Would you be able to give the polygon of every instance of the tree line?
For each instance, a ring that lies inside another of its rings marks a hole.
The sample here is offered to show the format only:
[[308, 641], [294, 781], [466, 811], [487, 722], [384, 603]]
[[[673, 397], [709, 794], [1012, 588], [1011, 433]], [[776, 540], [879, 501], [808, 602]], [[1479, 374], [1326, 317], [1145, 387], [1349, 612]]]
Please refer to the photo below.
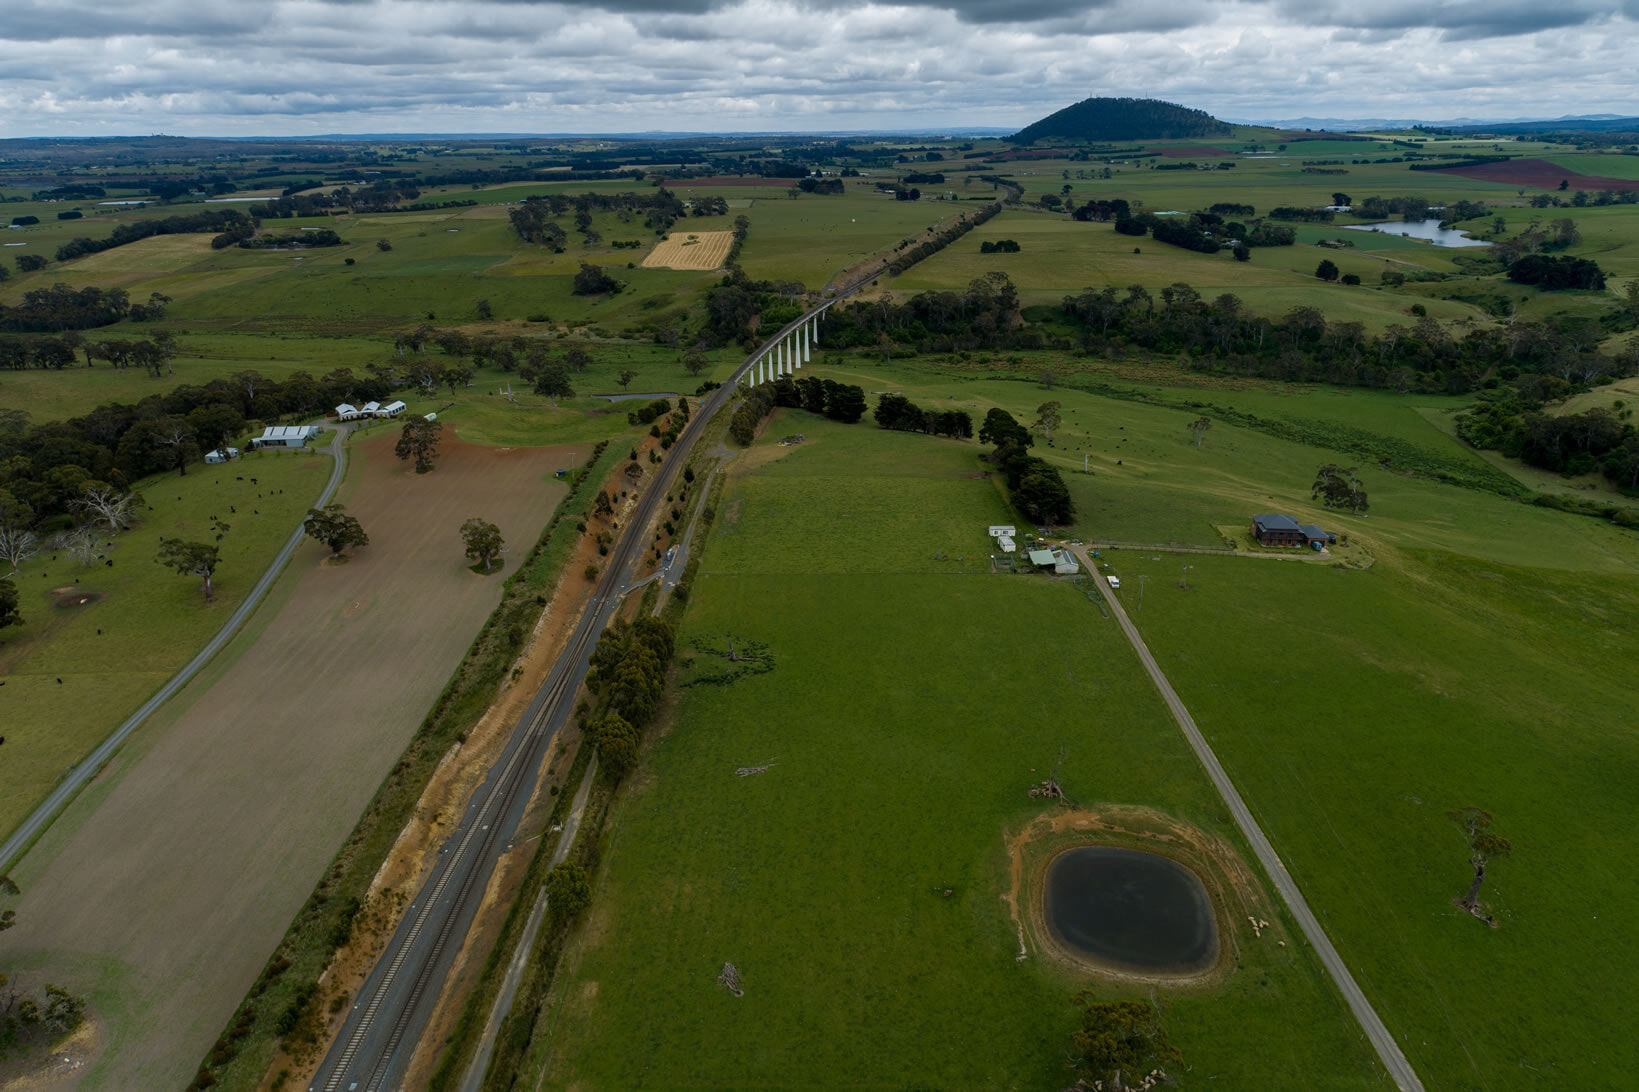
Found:
[[643, 729], [652, 721], [664, 689], [667, 666], [673, 654], [675, 637], [671, 623], [646, 615], [630, 623], [619, 619], [603, 632], [591, 656], [586, 686], [598, 697], [598, 716], [583, 721], [583, 728], [596, 747], [601, 770], [617, 782], [636, 767]]
[[[614, 212], [623, 223], [631, 222], [642, 213], [645, 226], [656, 234], [663, 235], [675, 222], [689, 213], [685, 203], [663, 186], [650, 193], [622, 192], [613, 194], [585, 193], [574, 196], [555, 194], [529, 197], [509, 210], [509, 220], [520, 241], [548, 246], [556, 252], [563, 250], [567, 235], [563, 227], [554, 221], [571, 212], [575, 214], [578, 229], [585, 233], [589, 230], [594, 213]], [[700, 206], [703, 215], [716, 215], [716, 205], [708, 202]], [[728, 211], [724, 201], [721, 212]]]
[[101, 240], [79, 237], [61, 245], [56, 252], [56, 260], [61, 262], [111, 249], [157, 235], [221, 232], [254, 227], [252, 216], [238, 209], [207, 209], [197, 212], [168, 217], [137, 220], [119, 225], [107, 236]]
[[1409, 327], [1396, 324], [1373, 336], [1358, 322], [1331, 322], [1316, 307], [1300, 306], [1275, 319], [1251, 314], [1237, 296], [1226, 293], [1208, 301], [1189, 285], [1179, 282], [1161, 289], [1159, 302], [1143, 285], [1132, 285], [1121, 295], [1112, 286], [1063, 298], [1061, 313], [1080, 327], [1083, 347], [1108, 349], [1128, 345], [1163, 354], [1183, 355], [1194, 369], [1289, 380], [1460, 394], [1527, 373], [1554, 374], [1583, 381], [1639, 373], [1639, 343], [1631, 342], [1614, 356], [1600, 350], [1603, 332], [1598, 325], [1562, 316], [1535, 323], [1517, 322], [1504, 328], [1478, 327], [1460, 334], [1425, 314]]
[[1632, 411], [1619, 400], [1614, 409], [1599, 406], [1580, 413], [1554, 415], [1545, 411], [1548, 404], [1571, 393], [1572, 385], [1556, 377], [1532, 375], [1493, 390], [1482, 391], [1475, 405], [1456, 418], [1457, 433], [1473, 447], [1498, 451], [1543, 469], [1571, 476], [1599, 472], [1622, 489], [1639, 489], [1639, 435], [1631, 421]]
[[[1019, 512], [1033, 522], [1045, 525], [1064, 525], [1073, 521], [1075, 509], [1069, 490], [1058, 469], [1044, 459], [1028, 454], [1034, 440], [1029, 430], [1004, 409], [994, 408], [988, 412], [978, 434], [979, 442], [994, 446], [988, 459], [1003, 472], [1010, 500]], [[1049, 403], [1042, 407], [1043, 415], [1056, 414], [1057, 403]]]
[[[75, 287], [59, 283], [48, 287], [31, 289], [25, 292], [21, 303], [13, 306], [0, 305], [0, 330], [24, 332], [54, 332], [89, 329], [113, 324], [133, 314], [128, 292], [121, 288]], [[154, 317], [145, 310], [144, 317]]]
[[207, 452], [223, 446], [245, 431], [249, 422], [273, 420], [290, 415], [319, 413], [344, 400], [383, 398], [408, 376], [387, 365], [360, 376], [343, 367], [318, 378], [300, 371], [278, 382], [250, 371], [153, 395], [134, 404], [107, 402], [78, 417], [30, 426], [21, 411], [0, 411], [0, 505], [6, 526], [41, 533], [54, 533], [72, 527], [77, 505], [89, 489], [104, 485], [123, 495], [140, 478], [169, 470], [183, 474]]
[[844, 424], [858, 423], [868, 407], [863, 389], [856, 385], [844, 384], [810, 375], [794, 379], [786, 375], [749, 389], [732, 416], [729, 425], [729, 434], [739, 445], [748, 446], [754, 438], [757, 425], [776, 407], [801, 409]]

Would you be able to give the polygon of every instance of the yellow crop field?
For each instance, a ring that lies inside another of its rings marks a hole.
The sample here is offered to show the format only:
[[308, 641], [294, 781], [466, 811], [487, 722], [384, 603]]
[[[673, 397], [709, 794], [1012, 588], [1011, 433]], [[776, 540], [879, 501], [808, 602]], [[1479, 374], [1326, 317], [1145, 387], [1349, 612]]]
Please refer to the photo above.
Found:
[[645, 268], [665, 268], [683, 270], [709, 270], [718, 268], [723, 262], [732, 244], [734, 234], [730, 231], [702, 231], [698, 232], [674, 232], [657, 244], [641, 263]]

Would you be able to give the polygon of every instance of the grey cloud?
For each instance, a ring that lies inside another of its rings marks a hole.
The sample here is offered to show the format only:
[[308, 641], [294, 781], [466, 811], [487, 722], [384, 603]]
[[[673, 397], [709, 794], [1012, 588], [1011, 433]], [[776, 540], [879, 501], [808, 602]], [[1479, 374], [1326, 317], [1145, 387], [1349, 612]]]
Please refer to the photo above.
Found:
[[1507, 37], [1601, 22], [1617, 15], [1639, 18], [1639, 3], [1634, 0], [1558, 0], [1552, 3], [1541, 0], [1457, 0], [1453, 2], [1429, 2], [1425, 0], [1390, 0], [1378, 3], [1362, 3], [1355, 0], [1279, 0], [1278, 11], [1289, 20], [1312, 26], [1330, 26], [1365, 31], [1434, 29], [1451, 39]]

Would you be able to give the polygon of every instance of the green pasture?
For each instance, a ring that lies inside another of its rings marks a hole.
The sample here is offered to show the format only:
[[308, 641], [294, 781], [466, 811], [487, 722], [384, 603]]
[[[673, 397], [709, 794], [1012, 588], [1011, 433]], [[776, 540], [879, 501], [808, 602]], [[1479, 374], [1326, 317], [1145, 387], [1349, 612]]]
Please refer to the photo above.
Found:
[[[1253, 249], [1250, 262], [1236, 262], [1228, 251], [1209, 255], [1115, 232], [1109, 224], [1075, 222], [1066, 217], [1007, 210], [892, 281], [884, 280], [879, 288], [900, 297], [931, 290], [962, 291], [976, 278], [994, 270], [1008, 274], [1024, 302], [1055, 304], [1084, 288], [1110, 285], [1122, 291], [1130, 284], [1142, 284], [1153, 293], [1182, 280], [1208, 299], [1231, 292], [1257, 313], [1280, 315], [1298, 306], [1318, 306], [1334, 321], [1359, 321], [1372, 330], [1410, 321], [1409, 306], [1422, 301], [1430, 314], [1446, 320], [1487, 318], [1476, 306], [1448, 300], [1407, 300], [1396, 293], [1375, 288], [1383, 271], [1423, 263], [1422, 252], [1393, 264], [1369, 254], [1304, 245]], [[1328, 284], [1313, 277], [1316, 266], [1325, 258], [1362, 277], [1362, 286]], [[1019, 254], [980, 254], [982, 242], [1010, 238], [1021, 244]]]
[[[1061, 385], [1050, 391], [1029, 379], [1057, 357], [1031, 353], [1007, 380], [1008, 362], [969, 365], [897, 361], [888, 367], [855, 359], [815, 373], [865, 385], [867, 391], [898, 390], [920, 405], [967, 409], [979, 422], [992, 406], [1001, 406], [1029, 425], [1044, 401], [1060, 401], [1064, 418], [1050, 447], [1039, 436], [1034, 452], [1059, 465], [1078, 505], [1078, 521], [1068, 531], [1088, 539], [1221, 546], [1219, 527], [1245, 528], [1253, 514], [1284, 511], [1350, 537], [1368, 550], [1438, 548], [1497, 563], [1591, 572], [1627, 572], [1633, 564], [1634, 535], [1599, 521], [1532, 505], [1497, 492], [1442, 483], [1429, 476], [1440, 472], [1510, 490], [1510, 476], [1461, 444], [1436, 420], [1463, 404], [1442, 396], [1404, 396], [1303, 385], [1268, 388], [1253, 384], [1218, 384], [1182, 373], [1170, 379], [1158, 368], [1146, 382], [1066, 355]], [[1329, 461], [1358, 467], [1372, 503], [1364, 518], [1327, 510], [1309, 496], [1317, 467]], [[1216, 420], [1198, 449], [1188, 424], [1202, 414]], [[1375, 455], [1390, 455], [1401, 469], [1385, 470], [1359, 452], [1363, 444]], [[1245, 413], [1261, 424], [1233, 424], [1222, 411]]]
[[[859, 426], [805, 428], [820, 438], [729, 482], [679, 641], [682, 696], [674, 727], [655, 742], [617, 818], [588, 923], [568, 961], [532, 1056], [543, 1079], [558, 1087], [815, 1086], [1043, 1088], [1066, 1082], [1061, 1053], [1073, 1022], [1068, 997], [1085, 982], [1034, 957], [1019, 963], [1002, 838], [1044, 810], [1023, 791], [1067, 749], [1062, 778], [1081, 803], [1146, 803], [1236, 842], [1210, 787], [1113, 623], [1072, 586], [1046, 577], [766, 570], [763, 555], [788, 550], [787, 510], [752, 483], [806, 481], [812, 555], [866, 556], [869, 541], [919, 542], [921, 502], [906, 492], [906, 512], [861, 512], [855, 498], [879, 479], [925, 485], [937, 527], [960, 518], [944, 484], [967, 470], [971, 448]], [[1350, 1017], [1299, 946], [1277, 947], [1272, 933], [1242, 942], [1238, 966], [1218, 988], [1106, 987], [1106, 996], [1156, 996], [1195, 1081], [1364, 1087], [1384, 1084]], [[741, 649], [766, 645], [774, 670], [725, 684], [696, 683], [729, 667], [715, 655], [733, 634]], [[980, 546], [996, 502], [978, 491], [964, 521]], [[738, 1000], [713, 981], [726, 960], [739, 967], [747, 994]], [[735, 768], [773, 761], [768, 773], [737, 779]]]
[[[0, 803], [0, 831], [9, 832], [51, 791], [56, 782], [188, 661], [239, 605], [317, 497], [333, 466], [329, 457], [303, 451], [251, 453], [231, 464], [191, 467], [187, 476], [169, 474], [137, 483], [146, 503], [142, 522], [115, 540], [103, 559], [86, 568], [63, 551], [48, 551], [23, 565], [17, 577], [24, 625], [6, 630], [0, 642], [0, 719], [5, 725], [8, 789]], [[212, 516], [229, 523], [215, 580], [217, 601], [206, 605], [198, 578], [180, 576], [154, 562], [161, 536], [212, 542]]]
[[[770, 438], [802, 433], [805, 440], [742, 481], [718, 509], [713, 550], [704, 563], [707, 571], [765, 574], [986, 572], [993, 546], [985, 527], [1014, 521], [1009, 506], [983, 471], [977, 444], [883, 431], [867, 421], [855, 426], [838, 425], [802, 411], [780, 409], [764, 429]], [[814, 518], [841, 496], [847, 500], [829, 519]], [[870, 473], [861, 473], [861, 463], [876, 462]]]
[[[254, 371], [268, 379], [281, 380], [300, 370], [317, 377], [344, 366], [362, 376], [365, 363], [384, 359], [392, 352], [389, 340], [359, 338], [319, 338], [293, 333], [267, 336], [236, 334], [184, 334], [178, 338], [179, 352], [168, 375], [156, 378], [139, 368], [116, 369], [101, 361], [94, 367], [86, 369], [80, 356], [74, 366], [58, 371], [33, 370], [0, 372], [0, 398], [8, 407], [26, 410], [34, 424], [73, 417], [103, 402], [135, 403], [153, 394], [162, 394], [182, 385], [200, 385], [244, 371]], [[87, 340], [139, 339], [155, 332], [137, 323], [83, 332]]]
[[[897, 201], [870, 188], [872, 180], [849, 179], [850, 187], [844, 195], [764, 199], [765, 190], [747, 189], [726, 196], [754, 197], [753, 206], [743, 211], [751, 223], [740, 263], [752, 279], [798, 280], [814, 291], [823, 288], [849, 267], [873, 255], [889, 255], [903, 240], [914, 240], [933, 226], [979, 205], [925, 201]], [[971, 196], [987, 196], [991, 187], [975, 181]]]
[[1203, 209], [1218, 201], [1251, 204], [1261, 216], [1274, 206], [1319, 206], [1330, 204], [1333, 192], [1344, 192], [1357, 200], [1374, 195], [1385, 197], [1422, 194], [1443, 204], [1464, 198], [1505, 206], [1526, 204], [1511, 187], [1439, 172], [1410, 170], [1409, 163], [1353, 164], [1329, 165], [1321, 169], [1347, 171], [1340, 175], [1304, 173], [1303, 159], [1377, 158], [1402, 152], [1371, 151], [1334, 154], [1302, 151], [1314, 142], [1302, 142], [1269, 159], [1238, 157], [1231, 159], [1200, 157], [1194, 162], [1235, 163], [1234, 168], [1219, 170], [1157, 169], [1153, 164], [1169, 161], [1146, 159], [1111, 167], [1112, 178], [1098, 178], [1106, 164], [1065, 160], [1012, 161], [992, 168], [1025, 188], [1028, 200], [1045, 193], [1059, 194], [1067, 184], [1077, 204], [1094, 199], [1124, 198], [1148, 211]]
[[[1622, 564], [1597, 573], [1503, 566], [1448, 552], [1405, 550], [1366, 573], [1191, 556], [1188, 591], [1177, 588], [1178, 560], [1128, 553], [1118, 564], [1131, 610], [1130, 578], [1149, 574], [1139, 626], [1369, 995], [1430, 1088], [1507, 1088], [1523, 1083], [1592, 1088], [1621, 1084], [1639, 1061], [1633, 1040], [1607, 1031], [1639, 1020], [1639, 927], [1619, 909], [1639, 898], [1639, 882], [1616, 862], [1631, 825], [1631, 788], [1639, 771], [1630, 665], [1639, 651], [1632, 621], [1639, 611], [1638, 552], [1630, 535]], [[1451, 906], [1471, 878], [1464, 845], [1445, 813], [1471, 804], [1492, 810], [1515, 855], [1491, 867], [1482, 895], [1501, 925], [1493, 931]], [[1553, 551], [1557, 540], [1538, 528], [1538, 550]], [[1599, 1020], [1588, 1019], [1589, 991], [1598, 996]]]
[[[638, 268], [656, 237], [637, 219], [623, 222], [615, 212], [594, 217], [593, 226], [603, 240], [590, 248], [572, 229], [563, 255], [518, 242], [501, 205], [425, 212], [267, 221], [264, 229], [293, 234], [306, 227], [331, 227], [346, 241], [345, 245], [304, 251], [210, 249], [208, 235], [158, 236], [8, 280], [0, 289], [0, 302], [14, 302], [31, 288], [57, 283], [124, 288], [138, 301], [156, 290], [174, 298], [166, 320], [197, 330], [260, 332], [298, 331], [339, 336], [386, 331], [421, 322], [472, 322], [479, 299], [489, 299], [495, 320], [521, 321], [544, 315], [556, 323], [628, 325], [648, 324], [698, 300], [719, 279], [717, 273]], [[605, 266], [627, 289], [612, 296], [583, 297], [572, 295], [572, 279], [583, 261]], [[694, 230], [730, 230], [731, 217], [690, 218], [685, 225]], [[619, 240], [643, 240], [642, 249], [616, 249]]]
[[1598, 177], [1639, 180], [1639, 156], [1628, 154], [1571, 153], [1548, 156], [1550, 161], [1572, 171], [1592, 177]]

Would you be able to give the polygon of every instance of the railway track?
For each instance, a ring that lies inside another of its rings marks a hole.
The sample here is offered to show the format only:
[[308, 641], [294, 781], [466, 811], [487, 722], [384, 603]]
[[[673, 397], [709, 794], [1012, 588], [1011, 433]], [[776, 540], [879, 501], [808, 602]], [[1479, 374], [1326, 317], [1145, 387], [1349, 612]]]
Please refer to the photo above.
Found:
[[439, 861], [372, 970], [333, 1045], [309, 1085], [310, 1092], [370, 1092], [398, 1088], [455, 957], [475, 917], [488, 882], [523, 813], [554, 738], [571, 713], [574, 697], [584, 679], [595, 644], [634, 582], [637, 565], [648, 546], [650, 530], [678, 473], [710, 420], [732, 400], [738, 382], [767, 350], [818, 313], [868, 282], [863, 278], [795, 319], [752, 353], [694, 414], [663, 462], [653, 470], [646, 490], [613, 553], [591, 601], [548, 678], [514, 729], [505, 749], [473, 797], [457, 829], [441, 848]]

